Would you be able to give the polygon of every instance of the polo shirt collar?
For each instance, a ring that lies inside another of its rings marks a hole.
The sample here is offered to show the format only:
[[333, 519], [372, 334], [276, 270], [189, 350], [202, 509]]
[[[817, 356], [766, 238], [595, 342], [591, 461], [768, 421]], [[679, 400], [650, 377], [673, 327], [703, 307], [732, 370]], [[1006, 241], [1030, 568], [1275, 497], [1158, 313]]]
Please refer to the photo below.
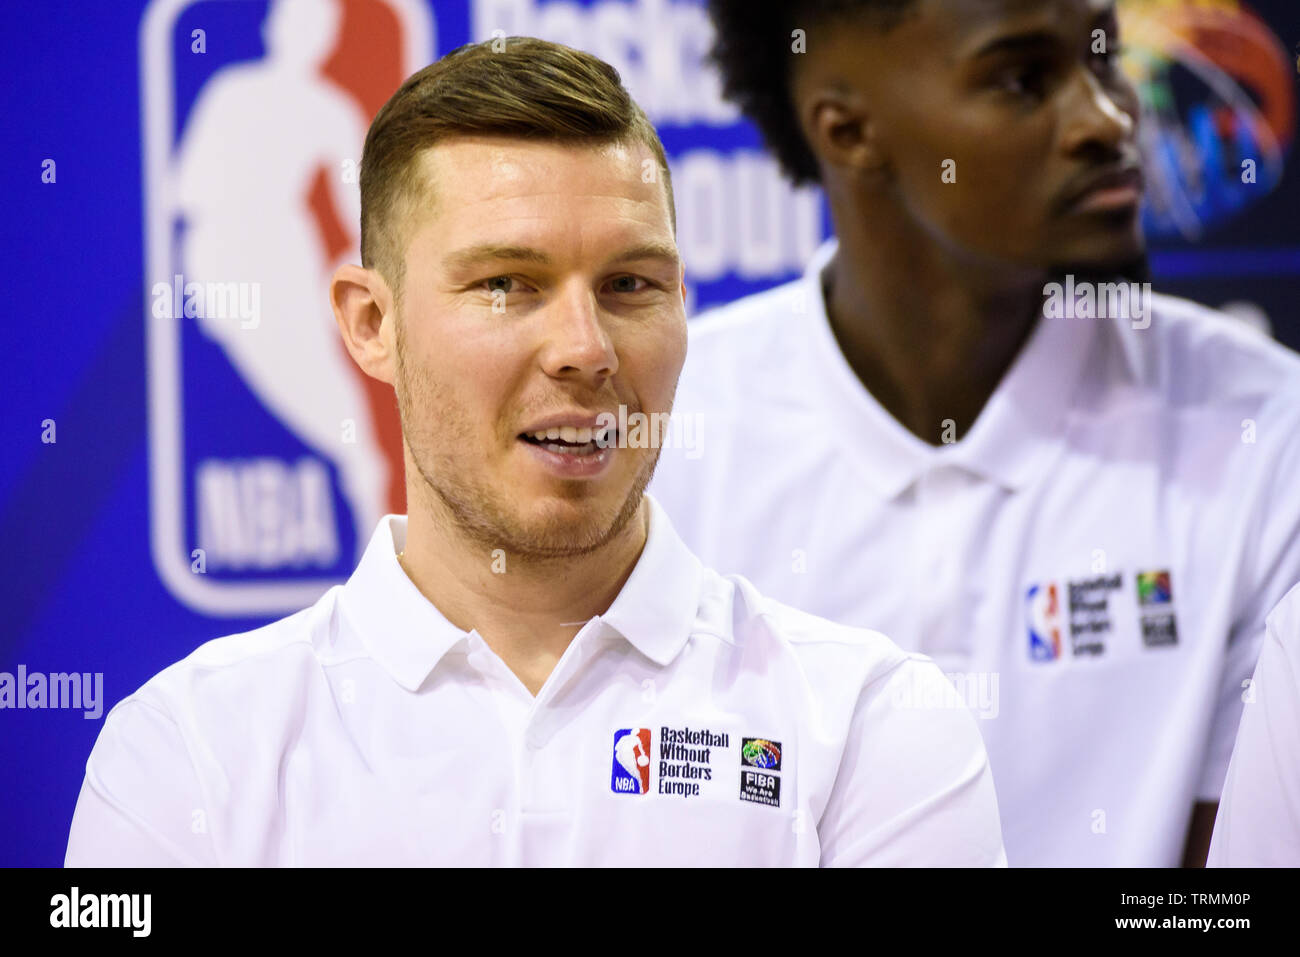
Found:
[[389, 514], [380, 520], [355, 571], [343, 587], [341, 599], [344, 614], [372, 657], [400, 685], [409, 691], [416, 691], [445, 654], [460, 642], [467, 642], [472, 632], [464, 632], [446, 619], [409, 578], [396, 556], [406, 546], [407, 516]]
[[661, 666], [670, 663], [685, 645], [691, 634], [700, 606], [704, 566], [678, 536], [665, 511], [650, 494], [645, 495], [650, 511], [647, 540], [641, 555], [626, 582], [610, 607], [599, 619], [624, 638], [643, 654]]
[[821, 415], [844, 438], [845, 451], [856, 460], [865, 478], [886, 499], [899, 495], [929, 470], [948, 465], [964, 468], [1013, 490], [1027, 487], [1063, 448], [1069, 410], [1093, 349], [1097, 323], [1111, 320], [1081, 319], [1040, 319], [966, 436], [951, 445], [933, 447], [913, 434], [889, 414], [862, 384], [842, 353], [828, 319], [822, 276], [837, 251], [838, 241], [833, 237], [820, 245], [801, 280], [800, 300], [810, 306], [804, 310], [800, 339], [813, 365], [808, 382], [816, 386], [823, 400]]
[[[405, 548], [407, 518], [403, 515], [386, 515], [380, 520], [354, 572], [342, 589], [341, 602], [343, 613], [373, 659], [406, 690], [416, 691], [447, 652], [476, 633], [459, 630], [420, 592], [397, 560], [397, 553]], [[674, 659], [688, 640], [699, 609], [704, 567], [678, 536], [662, 507], [647, 494], [650, 516], [647, 539], [637, 563], [609, 609], [597, 618], [606, 636], [620, 636], [661, 667]]]

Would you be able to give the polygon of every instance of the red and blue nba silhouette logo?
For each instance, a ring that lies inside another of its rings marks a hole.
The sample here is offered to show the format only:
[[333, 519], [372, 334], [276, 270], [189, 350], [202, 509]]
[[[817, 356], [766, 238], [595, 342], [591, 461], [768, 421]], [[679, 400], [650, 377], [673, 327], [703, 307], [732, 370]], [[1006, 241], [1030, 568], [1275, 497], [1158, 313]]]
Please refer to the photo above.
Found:
[[178, 601], [212, 615], [269, 615], [300, 609], [348, 576], [383, 514], [405, 512], [401, 434], [391, 389], [363, 375], [343, 347], [326, 295], [330, 276], [342, 262], [359, 262], [359, 158], [369, 120], [407, 75], [431, 62], [436, 44], [433, 10], [421, 0], [270, 0], [235, 3], [151, 0], [141, 30], [148, 365], [151, 544], [158, 575]]
[[650, 773], [652, 733], [648, 728], [618, 729], [614, 735], [611, 788], [615, 793], [644, 794], [648, 792], [650, 784]]
[[1028, 588], [1025, 598], [1026, 625], [1029, 639], [1029, 656], [1032, 661], [1049, 661], [1058, 660], [1062, 653], [1061, 626], [1062, 612], [1057, 583], [1042, 585], [1034, 584]]

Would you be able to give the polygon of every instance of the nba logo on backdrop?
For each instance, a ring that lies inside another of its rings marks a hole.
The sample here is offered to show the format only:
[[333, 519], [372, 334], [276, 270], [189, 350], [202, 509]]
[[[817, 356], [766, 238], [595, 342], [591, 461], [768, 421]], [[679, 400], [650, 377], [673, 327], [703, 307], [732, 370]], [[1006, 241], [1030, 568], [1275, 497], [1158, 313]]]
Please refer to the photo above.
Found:
[[404, 511], [400, 427], [391, 390], [362, 375], [345, 351], [327, 299], [328, 279], [339, 263], [359, 261], [359, 160], [369, 119], [408, 75], [433, 60], [435, 25], [428, 5], [414, 0], [274, 0], [246, 4], [219, 0], [156, 0], [145, 13], [141, 36], [152, 553], [159, 574], [177, 599], [212, 614], [264, 615], [302, 608], [348, 574], [382, 514]]
[[651, 730], [643, 728], [617, 730], [614, 735], [611, 789], [614, 793], [643, 794], [649, 791], [651, 754]]

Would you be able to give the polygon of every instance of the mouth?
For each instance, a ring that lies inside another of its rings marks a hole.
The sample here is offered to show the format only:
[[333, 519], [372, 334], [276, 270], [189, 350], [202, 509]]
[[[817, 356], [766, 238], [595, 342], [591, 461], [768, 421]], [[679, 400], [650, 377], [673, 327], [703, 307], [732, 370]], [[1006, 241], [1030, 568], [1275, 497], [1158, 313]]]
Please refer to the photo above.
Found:
[[520, 433], [517, 438], [526, 454], [548, 474], [559, 479], [591, 479], [602, 475], [614, 459], [618, 443], [618, 432], [616, 428], [563, 426]]
[[614, 427], [582, 427], [565, 426], [520, 433], [518, 438], [527, 443], [556, 455], [581, 456], [594, 454], [598, 451], [613, 448], [617, 443], [618, 430]]
[[1084, 190], [1074, 196], [1067, 206], [1067, 211], [1072, 213], [1111, 212], [1136, 209], [1140, 203], [1143, 191], [1143, 175], [1140, 167], [1131, 166], [1108, 172], [1093, 179]]

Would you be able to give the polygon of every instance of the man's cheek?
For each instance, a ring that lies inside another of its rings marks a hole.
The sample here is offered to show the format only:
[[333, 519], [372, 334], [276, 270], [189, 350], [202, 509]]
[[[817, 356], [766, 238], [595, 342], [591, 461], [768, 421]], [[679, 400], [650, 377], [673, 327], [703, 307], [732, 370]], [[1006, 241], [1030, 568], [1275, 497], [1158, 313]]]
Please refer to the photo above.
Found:
[[620, 364], [627, 380], [643, 400], [646, 410], [665, 408], [674, 391], [687, 354], [687, 341], [685, 321], [673, 322], [665, 320], [656, 334], [623, 351]]

